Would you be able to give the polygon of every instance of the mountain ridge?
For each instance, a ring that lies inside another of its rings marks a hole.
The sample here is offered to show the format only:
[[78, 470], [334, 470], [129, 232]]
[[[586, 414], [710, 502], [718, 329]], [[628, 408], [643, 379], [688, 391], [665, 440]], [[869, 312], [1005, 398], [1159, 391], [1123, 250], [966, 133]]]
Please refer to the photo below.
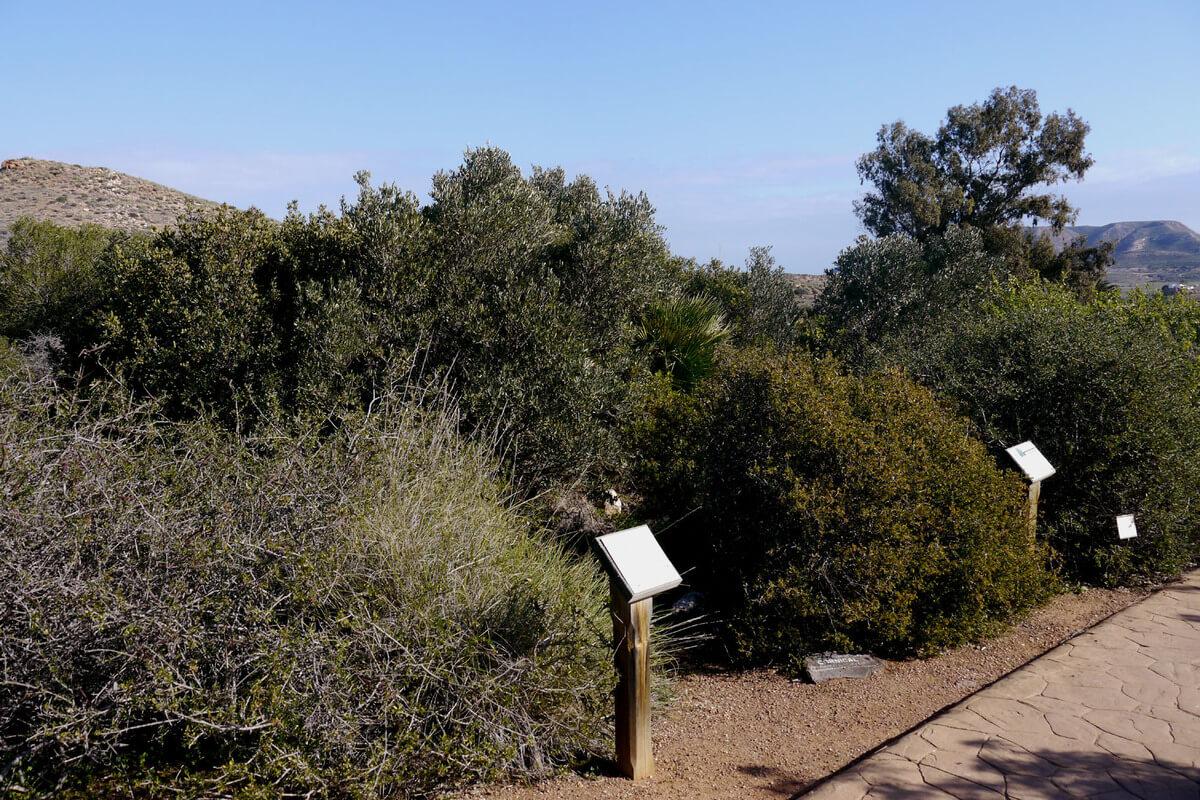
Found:
[[1027, 228], [1036, 235], [1051, 238], [1057, 248], [1062, 248], [1075, 238], [1082, 236], [1087, 246], [1093, 247], [1105, 243], [1112, 243], [1115, 263], [1109, 270], [1108, 280], [1121, 287], [1174, 282], [1193, 282], [1200, 279], [1200, 234], [1181, 222], [1173, 220], [1116, 221], [1103, 225], [1084, 225], [1067, 227], [1057, 234], [1050, 229], [1033, 227]]

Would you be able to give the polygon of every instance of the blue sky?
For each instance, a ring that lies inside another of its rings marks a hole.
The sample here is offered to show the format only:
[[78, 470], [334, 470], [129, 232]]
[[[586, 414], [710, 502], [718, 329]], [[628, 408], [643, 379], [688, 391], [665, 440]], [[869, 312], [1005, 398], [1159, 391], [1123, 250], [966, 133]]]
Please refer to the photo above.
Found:
[[862, 192], [853, 165], [883, 123], [898, 119], [932, 131], [949, 105], [982, 100], [995, 85], [1036, 88], [1044, 111], [1073, 109], [1093, 126], [1088, 146], [1097, 163], [1085, 181], [1064, 190], [1081, 208], [1080, 223], [1167, 218], [1200, 228], [1200, 2], [882, 3], [264, 3], [67, 3], [0, 0], [0, 73], [7, 77], [0, 102], [0, 157], [26, 155], [119, 169], [207, 197], [280, 214], [291, 198], [309, 210], [351, 191], [358, 168], [424, 195], [434, 171], [456, 166], [465, 147], [493, 144], [509, 150], [520, 165], [560, 165], [609, 187], [647, 191], [676, 253], [740, 262], [751, 245], [772, 244], [779, 261], [794, 272], [820, 272], [860, 231], [850, 204]]

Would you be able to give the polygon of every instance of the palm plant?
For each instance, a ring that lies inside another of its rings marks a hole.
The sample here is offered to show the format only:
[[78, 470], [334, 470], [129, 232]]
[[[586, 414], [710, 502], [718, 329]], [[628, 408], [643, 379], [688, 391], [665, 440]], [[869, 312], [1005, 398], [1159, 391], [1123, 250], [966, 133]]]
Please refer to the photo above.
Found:
[[680, 296], [658, 302], [648, 308], [641, 323], [641, 338], [649, 352], [653, 370], [668, 374], [680, 387], [689, 388], [712, 372], [718, 347], [729, 337], [729, 331], [722, 317], [719, 304], [712, 298], [705, 296]]

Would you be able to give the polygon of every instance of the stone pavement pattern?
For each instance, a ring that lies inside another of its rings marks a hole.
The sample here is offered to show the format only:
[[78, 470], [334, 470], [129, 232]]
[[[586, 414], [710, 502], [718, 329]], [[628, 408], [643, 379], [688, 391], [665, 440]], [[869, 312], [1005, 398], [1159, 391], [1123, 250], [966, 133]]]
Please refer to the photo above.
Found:
[[1105, 621], [967, 699], [804, 795], [804, 800], [851, 800], [913, 798], [1086, 798], [1154, 800], [1200, 799], [1200, 572], [1193, 572], [1181, 581]]

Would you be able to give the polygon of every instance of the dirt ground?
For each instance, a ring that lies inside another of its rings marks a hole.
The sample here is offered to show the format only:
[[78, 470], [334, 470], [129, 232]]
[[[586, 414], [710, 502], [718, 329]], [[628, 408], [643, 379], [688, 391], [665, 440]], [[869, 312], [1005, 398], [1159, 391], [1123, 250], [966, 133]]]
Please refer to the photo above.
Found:
[[799, 683], [770, 671], [681, 675], [676, 684], [674, 705], [654, 722], [656, 776], [635, 784], [621, 777], [569, 775], [532, 785], [493, 786], [474, 789], [462, 797], [498, 800], [587, 800], [591, 798], [654, 798], [658, 800], [705, 800], [725, 798], [776, 800], [792, 797], [860, 756], [1145, 595], [1131, 590], [1092, 590], [1056, 598], [1003, 635], [984, 644], [959, 648], [929, 660], [888, 662], [883, 672], [864, 680], [837, 680], [818, 685]]

